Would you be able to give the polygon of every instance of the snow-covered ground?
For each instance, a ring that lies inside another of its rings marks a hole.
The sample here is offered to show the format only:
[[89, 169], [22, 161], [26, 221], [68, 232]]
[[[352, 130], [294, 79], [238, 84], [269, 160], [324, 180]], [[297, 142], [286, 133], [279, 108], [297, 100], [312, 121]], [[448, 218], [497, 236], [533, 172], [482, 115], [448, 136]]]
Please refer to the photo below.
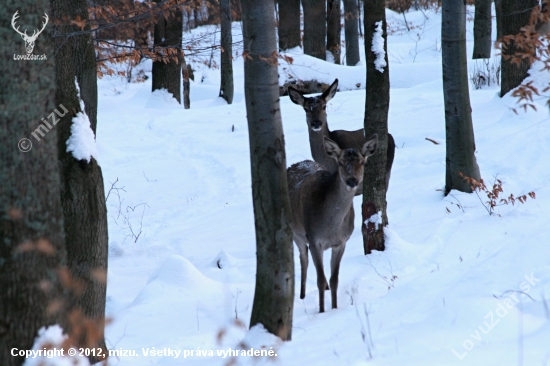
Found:
[[[538, 111], [514, 113], [515, 100], [508, 96], [499, 99], [497, 87], [470, 91], [478, 161], [483, 179], [491, 183], [497, 174], [507, 195], [536, 191], [536, 199], [521, 205], [497, 207], [497, 215], [490, 216], [476, 195], [455, 192], [444, 198], [445, 128], [441, 71], [440, 13], [409, 12], [406, 18], [414, 28], [407, 32], [401, 15], [388, 11], [391, 94], [389, 129], [398, 144], [388, 196], [387, 250], [363, 256], [360, 215], [356, 215], [355, 230], [347, 245], [340, 272], [339, 309], [330, 310], [320, 315], [314, 265], [309, 268], [306, 299], [295, 298], [292, 342], [282, 343], [258, 327], [248, 332], [255, 280], [255, 242], [242, 57], [234, 61], [235, 91], [234, 104], [228, 106], [219, 96], [219, 70], [199, 69], [191, 86], [191, 110], [185, 110], [164, 92], [151, 93], [150, 79], [138, 85], [112, 77], [100, 79], [97, 144], [107, 192], [114, 185], [108, 199], [110, 245], [107, 314], [114, 321], [107, 327], [107, 343], [110, 349], [135, 352], [136, 356], [111, 357], [109, 365], [217, 365], [263, 362], [285, 365], [550, 365], [550, 117], [543, 100], [538, 102]], [[299, 78], [301, 71], [329, 83], [338, 77], [342, 88], [326, 108], [331, 129], [357, 129], [363, 125], [365, 66], [347, 67], [321, 62], [293, 51], [294, 64], [281, 64], [281, 80], [292, 69]], [[304, 112], [286, 97], [280, 98], [288, 164], [311, 158]], [[257, 349], [273, 347], [276, 357], [228, 356], [227, 350]], [[468, 21], [468, 55], [472, 53], [472, 22]], [[240, 36], [240, 24], [234, 23], [234, 41]], [[354, 198], [355, 212], [360, 212], [361, 197]], [[182, 351], [154, 357], [153, 351]], [[299, 269], [298, 253], [295, 249], [295, 264]], [[296, 294], [299, 290], [299, 274], [296, 279]], [[440, 141], [439, 146], [424, 138]], [[330, 255], [325, 253], [327, 269]]]

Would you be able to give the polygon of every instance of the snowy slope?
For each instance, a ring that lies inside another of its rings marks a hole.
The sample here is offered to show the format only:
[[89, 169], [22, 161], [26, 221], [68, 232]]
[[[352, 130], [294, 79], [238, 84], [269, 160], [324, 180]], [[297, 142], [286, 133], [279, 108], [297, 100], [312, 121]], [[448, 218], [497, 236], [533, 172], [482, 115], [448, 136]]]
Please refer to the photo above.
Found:
[[[232, 357], [215, 354], [219, 350], [274, 347], [276, 365], [361, 365], [550, 365], [550, 118], [541, 100], [537, 112], [513, 114], [514, 100], [507, 96], [501, 99], [496, 88], [470, 90], [478, 160], [484, 180], [491, 182], [496, 174], [504, 183], [505, 193], [523, 194], [535, 190], [537, 198], [522, 205], [497, 207], [498, 216], [489, 216], [477, 196], [452, 191], [452, 196], [444, 197], [445, 138], [440, 45], [440, 13], [407, 12], [407, 20], [416, 27], [407, 33], [401, 16], [388, 10], [391, 95], [389, 126], [398, 146], [388, 196], [387, 250], [363, 256], [359, 214], [340, 269], [339, 308], [319, 315], [315, 268], [309, 267], [306, 299], [295, 298], [293, 340], [284, 344], [257, 327], [248, 332], [255, 280], [255, 244], [242, 58], [235, 59], [235, 103], [228, 106], [219, 97], [219, 70], [199, 69], [191, 86], [191, 110], [185, 110], [163, 91], [151, 92], [150, 79], [142, 84], [128, 84], [117, 78], [100, 79], [97, 144], [107, 192], [118, 178], [108, 199], [110, 247], [107, 312], [114, 322], [107, 328], [108, 347], [119, 350], [134, 350], [138, 356], [111, 357], [109, 365], [225, 365]], [[281, 102], [288, 165], [310, 158], [304, 111], [283, 96]], [[365, 90], [339, 91], [327, 108], [331, 129], [359, 129], [363, 122]], [[364, 90], [364, 66], [344, 67], [312, 60], [327, 83], [338, 77], [352, 86], [360, 82]], [[293, 68], [313, 73], [309, 58], [295, 53]], [[179, 356], [150, 356], [152, 350], [180, 351]], [[257, 359], [240, 355], [232, 360], [245, 365]], [[468, 22], [468, 53], [472, 51], [472, 22]], [[354, 198], [355, 210], [359, 212], [361, 198]], [[234, 37], [240, 37], [240, 26], [236, 23]], [[426, 141], [426, 137], [439, 141], [439, 145]], [[299, 268], [298, 253], [295, 249], [295, 264]], [[326, 266], [331, 254], [325, 253]]]

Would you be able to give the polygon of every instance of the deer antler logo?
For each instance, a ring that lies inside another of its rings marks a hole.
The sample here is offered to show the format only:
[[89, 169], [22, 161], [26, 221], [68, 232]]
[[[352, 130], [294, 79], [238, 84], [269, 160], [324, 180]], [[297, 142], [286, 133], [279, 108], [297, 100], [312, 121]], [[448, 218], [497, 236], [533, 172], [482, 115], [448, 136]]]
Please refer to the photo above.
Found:
[[12, 16], [12, 21], [11, 23], [13, 28], [16, 32], [20, 34], [24, 41], [27, 54], [31, 54], [33, 50], [35, 42], [37, 38], [42, 32], [45, 28], [47, 24], [49, 19], [46, 13], [44, 16], [45, 20], [41, 30], [35, 30], [31, 36], [26, 35], [27, 29], [23, 33], [19, 31], [19, 27], [16, 27], [16, 19], [19, 18], [18, 11]]

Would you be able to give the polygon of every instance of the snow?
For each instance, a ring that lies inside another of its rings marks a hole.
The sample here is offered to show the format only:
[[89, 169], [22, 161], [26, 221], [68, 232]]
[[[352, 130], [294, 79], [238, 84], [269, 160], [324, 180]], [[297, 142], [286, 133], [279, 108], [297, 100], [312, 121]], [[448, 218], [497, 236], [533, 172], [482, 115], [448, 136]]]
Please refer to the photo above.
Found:
[[67, 336], [63, 334], [63, 330], [59, 325], [55, 324], [47, 327], [43, 327], [39, 329], [38, 334], [34, 341], [32, 349], [33, 350], [26, 355], [26, 360], [23, 365], [26, 366], [86, 366], [90, 365], [87, 358], [79, 355], [69, 356], [67, 350], [63, 350], [63, 344], [67, 337]]
[[369, 222], [375, 224], [375, 230], [378, 230], [380, 224], [381, 226], [382, 222], [382, 211], [378, 211], [378, 212], [369, 217], [368, 219], [364, 221], [365, 225], [368, 225]]
[[[546, 365], [550, 360], [550, 225], [550, 125], [545, 100], [536, 100], [537, 111], [512, 111], [518, 104], [509, 95], [499, 99], [497, 86], [470, 91], [478, 161], [483, 179], [490, 183], [497, 174], [506, 193], [525, 194], [533, 189], [538, 197], [523, 204], [496, 207], [498, 215], [489, 216], [476, 195], [455, 192], [444, 198], [445, 170], [445, 128], [441, 68], [440, 35], [441, 16], [437, 11], [409, 12], [405, 15], [415, 30], [407, 33], [401, 13], [387, 12], [390, 89], [389, 127], [397, 146], [387, 200], [386, 251], [364, 255], [361, 231], [361, 197], [354, 197], [355, 229], [346, 246], [340, 269], [337, 309], [331, 309], [328, 293], [325, 313], [319, 314], [315, 267], [309, 265], [306, 299], [295, 297], [292, 341], [283, 343], [257, 326], [248, 331], [255, 286], [256, 252], [242, 57], [234, 59], [235, 85], [234, 104], [228, 105], [219, 96], [220, 73], [196, 62], [195, 82], [191, 82], [191, 109], [186, 110], [161, 90], [151, 94], [151, 78], [142, 84], [128, 83], [121, 78], [105, 77], [98, 82], [99, 96], [97, 147], [101, 157], [106, 192], [118, 177], [119, 197], [112, 193], [107, 201], [109, 224], [109, 260], [107, 314], [113, 321], [105, 330], [109, 349], [135, 350], [139, 356], [110, 357], [109, 366], [170, 365], [226, 365], [229, 357], [218, 356], [217, 351], [273, 349], [278, 356], [259, 358], [257, 364], [304, 365], [511, 365]], [[326, 107], [331, 129], [355, 130], [364, 124], [365, 66], [346, 67], [315, 60], [295, 49], [287, 52], [296, 56], [290, 66], [281, 60], [280, 84], [292, 72], [330, 83], [338, 77], [341, 89]], [[287, 166], [311, 158], [304, 110], [283, 96], [280, 103], [284, 131]], [[128, 218], [133, 228], [143, 227], [138, 241], [128, 240], [129, 230], [117, 215], [141, 203], [148, 204], [142, 216], [141, 208]], [[468, 22], [467, 45], [469, 57], [473, 49], [472, 22]], [[293, 250], [297, 277], [295, 293], [299, 293], [299, 250]], [[235, 364], [254, 364], [256, 357], [235, 356]], [[240, 40], [240, 23], [233, 23], [235, 43]], [[142, 349], [154, 349], [162, 356], [143, 356]], [[532, 72], [533, 79], [549, 78], [538, 69]], [[325, 252], [325, 273], [329, 276], [330, 254]], [[150, 61], [140, 65], [150, 77]], [[168, 352], [181, 351], [178, 359]], [[425, 138], [441, 142], [437, 146]]]
[[80, 91], [78, 83], [75, 77], [75, 82], [78, 93], [78, 97], [80, 102], [80, 110], [72, 120], [71, 129], [71, 134], [66, 142], [67, 146], [67, 152], [71, 152], [74, 158], [78, 160], [86, 160], [89, 164], [92, 157], [97, 161], [98, 159], [98, 155], [94, 132], [91, 127], [91, 123], [84, 109], [84, 103], [80, 97]]
[[384, 69], [387, 65], [385, 59], [385, 53], [383, 33], [383, 21], [380, 21], [375, 24], [375, 31], [373, 35], [372, 46], [371, 50], [376, 54], [376, 58], [374, 62], [376, 70], [383, 74]]

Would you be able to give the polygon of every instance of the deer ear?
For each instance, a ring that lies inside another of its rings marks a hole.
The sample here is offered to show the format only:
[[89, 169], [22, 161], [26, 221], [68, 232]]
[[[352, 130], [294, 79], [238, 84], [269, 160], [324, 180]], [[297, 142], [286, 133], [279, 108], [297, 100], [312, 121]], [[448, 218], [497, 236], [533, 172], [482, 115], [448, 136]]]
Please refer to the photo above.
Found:
[[338, 159], [341, 152], [341, 150], [337, 143], [333, 141], [325, 136], [324, 139], [324, 145], [326, 153], [331, 157], [335, 159]]
[[335, 79], [335, 80], [332, 84], [321, 96], [322, 100], [323, 98], [325, 102], [326, 103], [332, 99], [336, 93], [337, 91], [338, 83], [338, 79]]
[[303, 95], [294, 88], [295, 87], [289, 86], [288, 89], [288, 94], [291, 101], [295, 104], [299, 105], [303, 107], [304, 105], [304, 99]]
[[377, 148], [378, 144], [378, 136], [379, 135], [375, 134], [367, 141], [366, 141], [362, 147], [361, 151], [362, 155], [366, 158], [367, 157], [373, 155]]

